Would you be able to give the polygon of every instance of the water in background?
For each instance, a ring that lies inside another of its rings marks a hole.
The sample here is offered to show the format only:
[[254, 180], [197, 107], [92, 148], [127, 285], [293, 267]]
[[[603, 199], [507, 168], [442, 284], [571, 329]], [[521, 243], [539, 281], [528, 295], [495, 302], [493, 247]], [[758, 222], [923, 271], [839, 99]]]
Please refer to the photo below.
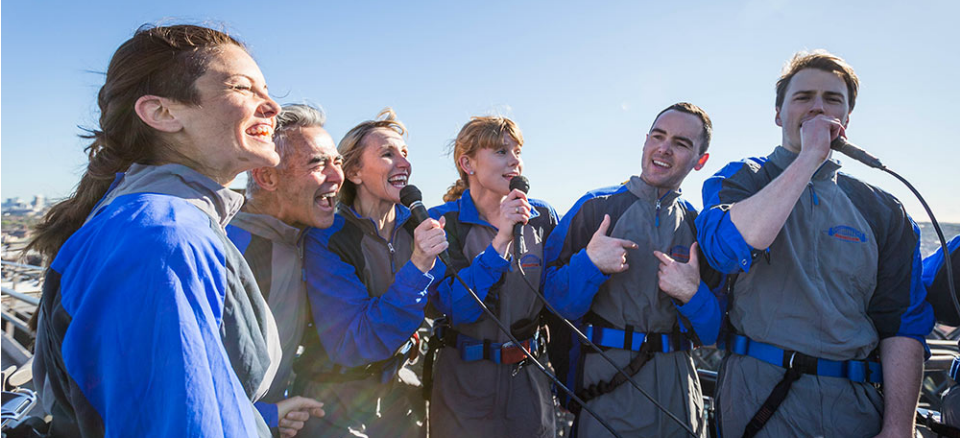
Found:
[[[921, 231], [921, 256], [926, 257], [936, 251], [940, 246], [939, 240], [935, 230], [930, 222], [922, 222], [918, 224]], [[960, 234], [960, 223], [941, 223], [941, 229], [947, 242], [948, 242], [954, 237]]]

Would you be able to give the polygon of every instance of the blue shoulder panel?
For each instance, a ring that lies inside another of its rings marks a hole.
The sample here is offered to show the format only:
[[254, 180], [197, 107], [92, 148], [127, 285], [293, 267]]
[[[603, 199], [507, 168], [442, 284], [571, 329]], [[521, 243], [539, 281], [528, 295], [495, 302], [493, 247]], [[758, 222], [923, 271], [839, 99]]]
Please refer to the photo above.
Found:
[[228, 225], [225, 229], [229, 240], [237, 247], [241, 254], [245, 253], [252, 239], [252, 233], [239, 227], [232, 225]]
[[564, 216], [548, 238], [544, 251], [545, 260], [544, 265], [548, 265], [556, 260], [559, 256], [571, 224], [573, 218], [585, 203], [591, 199], [603, 196], [608, 196], [623, 192], [628, 190], [625, 184], [601, 188], [588, 192], [578, 200]]
[[330, 227], [322, 229], [310, 227], [306, 232], [304, 236], [309, 236], [310, 238], [315, 240], [325, 247], [329, 247], [330, 239], [341, 230], [343, 229], [345, 222], [345, 218], [340, 213], [336, 213], [334, 217], [334, 222]]
[[450, 212], [456, 211], [460, 211], [460, 198], [428, 209], [428, 212], [431, 218], [438, 220], [442, 216]]
[[696, 225], [698, 232], [697, 240], [710, 266], [723, 273], [730, 274], [742, 271], [748, 271], [751, 265], [753, 248], [748, 245], [730, 218], [728, 212], [729, 201], [721, 197], [725, 181], [742, 170], [749, 162], [760, 167], [767, 162], [766, 158], [749, 158], [742, 161], [729, 163], [722, 169], [704, 182], [702, 189], [703, 209], [696, 219]]
[[[937, 251], [923, 260], [923, 272], [922, 277], [924, 286], [928, 288], [932, 285], [937, 274], [944, 264], [945, 259], [942, 247], [938, 247]], [[960, 234], [947, 242], [947, 250], [952, 254], [956, 253], [960, 245]], [[960, 275], [960, 273], [954, 273], [955, 276]]]

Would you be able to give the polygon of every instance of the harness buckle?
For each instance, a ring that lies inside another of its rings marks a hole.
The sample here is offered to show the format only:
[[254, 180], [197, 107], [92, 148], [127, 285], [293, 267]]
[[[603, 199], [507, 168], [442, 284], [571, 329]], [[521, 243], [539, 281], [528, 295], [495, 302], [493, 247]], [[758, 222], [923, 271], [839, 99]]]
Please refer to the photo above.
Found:
[[797, 353], [796, 351], [792, 351], [790, 356], [789, 361], [787, 368], [789, 369], [793, 369], [794, 364], [794, 360], [796, 357]]

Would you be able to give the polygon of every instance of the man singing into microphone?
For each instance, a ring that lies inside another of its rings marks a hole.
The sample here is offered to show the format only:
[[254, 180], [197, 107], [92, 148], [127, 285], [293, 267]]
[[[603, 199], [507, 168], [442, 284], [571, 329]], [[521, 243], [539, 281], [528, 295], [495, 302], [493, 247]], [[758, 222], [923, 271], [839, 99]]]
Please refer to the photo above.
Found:
[[[551, 358], [559, 376], [573, 379], [579, 396], [624, 436], [685, 436], [684, 425], [700, 436], [706, 437], [701, 391], [690, 351], [695, 344], [714, 344], [721, 322], [717, 299], [700, 278], [694, 220], [698, 212], [680, 197], [679, 185], [691, 170], [700, 170], [707, 161], [712, 125], [707, 113], [695, 105], [680, 102], [658, 113], [643, 146], [641, 174], [618, 186], [595, 190], [580, 198], [549, 237], [545, 252], [549, 271], [545, 295], [568, 320], [583, 318], [584, 333], [658, 402], [685, 424], [676, 423], [647, 399], [600, 356], [567, 335], [562, 324], [551, 324]], [[576, 425], [579, 437], [610, 436], [596, 419], [580, 414]], [[702, 277], [714, 287], [719, 283], [719, 275], [711, 270]]]
[[[839, 172], [840, 162], [831, 158], [830, 143], [844, 133], [857, 98], [858, 78], [844, 59], [822, 51], [795, 54], [777, 83], [775, 123], [782, 128], [782, 143], [769, 156], [730, 163], [703, 186], [704, 210], [696, 220], [702, 249], [711, 266], [735, 277], [729, 307], [729, 331], [723, 340], [732, 353], [725, 360], [718, 379], [718, 414], [722, 436], [822, 436], [833, 437], [912, 436], [925, 348], [924, 336], [932, 329], [933, 315], [920, 282], [919, 231], [897, 200], [888, 193]], [[874, 384], [883, 383], [882, 396]]]

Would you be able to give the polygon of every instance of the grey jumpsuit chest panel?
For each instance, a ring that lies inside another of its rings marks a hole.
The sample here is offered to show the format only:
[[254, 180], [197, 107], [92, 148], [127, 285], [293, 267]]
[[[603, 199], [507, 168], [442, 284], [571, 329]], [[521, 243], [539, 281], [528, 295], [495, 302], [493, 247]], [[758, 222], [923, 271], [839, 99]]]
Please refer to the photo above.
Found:
[[608, 281], [601, 286], [590, 310], [619, 329], [631, 324], [638, 331], [646, 333], [671, 333], [676, 325], [678, 313], [671, 298], [659, 289], [658, 280], [659, 261], [652, 253], [656, 250], [683, 260], [695, 238], [689, 226], [683, 223], [685, 210], [674, 202], [660, 207], [660, 226], [655, 226], [656, 208], [654, 202], [638, 200], [623, 213], [611, 233], [612, 237], [629, 240], [638, 244], [638, 249], [628, 249], [627, 257], [630, 268], [625, 272], [612, 275]]
[[869, 224], [849, 199], [831, 179], [816, 180], [803, 194], [770, 248], [769, 264], [763, 255], [755, 261], [750, 271], [739, 275], [735, 285], [730, 318], [734, 328], [748, 337], [813, 356], [836, 360], [864, 359], [878, 346], [879, 337], [867, 312], [877, 282], [878, 246]]
[[[516, 262], [511, 255], [510, 270], [502, 274], [499, 282], [490, 290], [486, 299], [486, 303], [502, 322], [508, 327], [521, 320], [535, 320], [544, 306], [531, 288], [539, 290], [541, 281], [543, 253], [543, 238], [534, 227], [528, 224], [523, 227], [523, 239], [522, 246], [525, 250], [521, 255], [520, 262], [524, 265], [523, 274], [517, 269]], [[487, 339], [496, 342], [506, 342], [510, 339], [484, 314], [474, 323], [457, 325], [456, 329], [460, 332], [476, 339]], [[484, 226], [471, 226], [465, 240], [464, 253], [467, 258], [472, 260], [489, 246], [496, 234], [497, 230]]]
[[[881, 264], [879, 236], [883, 235], [863, 213], [886, 208], [880, 199], [874, 199], [873, 206], [857, 205], [838, 183], [838, 162], [828, 160], [817, 172], [799, 198], [790, 215], [769, 249], [769, 262], [763, 253], [754, 259], [749, 271], [738, 275], [731, 300], [730, 321], [734, 330], [756, 340], [817, 357], [835, 360], [867, 359], [879, 344], [878, 330], [869, 313], [871, 302], [878, 287], [878, 268]], [[788, 395], [775, 414], [759, 433], [757, 437], [810, 436], [870, 437], [880, 432], [883, 414], [883, 398], [874, 386], [841, 378], [804, 375], [792, 385]], [[731, 355], [722, 364], [718, 378], [717, 412], [724, 435], [739, 435], [785, 373], [785, 369], [747, 356]], [[737, 179], [737, 183], [747, 182], [735, 198], [744, 199], [763, 188], [794, 160], [796, 155], [778, 147], [763, 166], [751, 168]], [[870, 191], [865, 184], [847, 177], [859, 191]]]
[[389, 246], [387, 241], [375, 234], [366, 233], [361, 241], [361, 250], [365, 263], [362, 273], [362, 281], [366, 286], [371, 297], [381, 297], [393, 283], [396, 272], [409, 261], [412, 254], [413, 239], [407, 231], [399, 227], [395, 232]]

